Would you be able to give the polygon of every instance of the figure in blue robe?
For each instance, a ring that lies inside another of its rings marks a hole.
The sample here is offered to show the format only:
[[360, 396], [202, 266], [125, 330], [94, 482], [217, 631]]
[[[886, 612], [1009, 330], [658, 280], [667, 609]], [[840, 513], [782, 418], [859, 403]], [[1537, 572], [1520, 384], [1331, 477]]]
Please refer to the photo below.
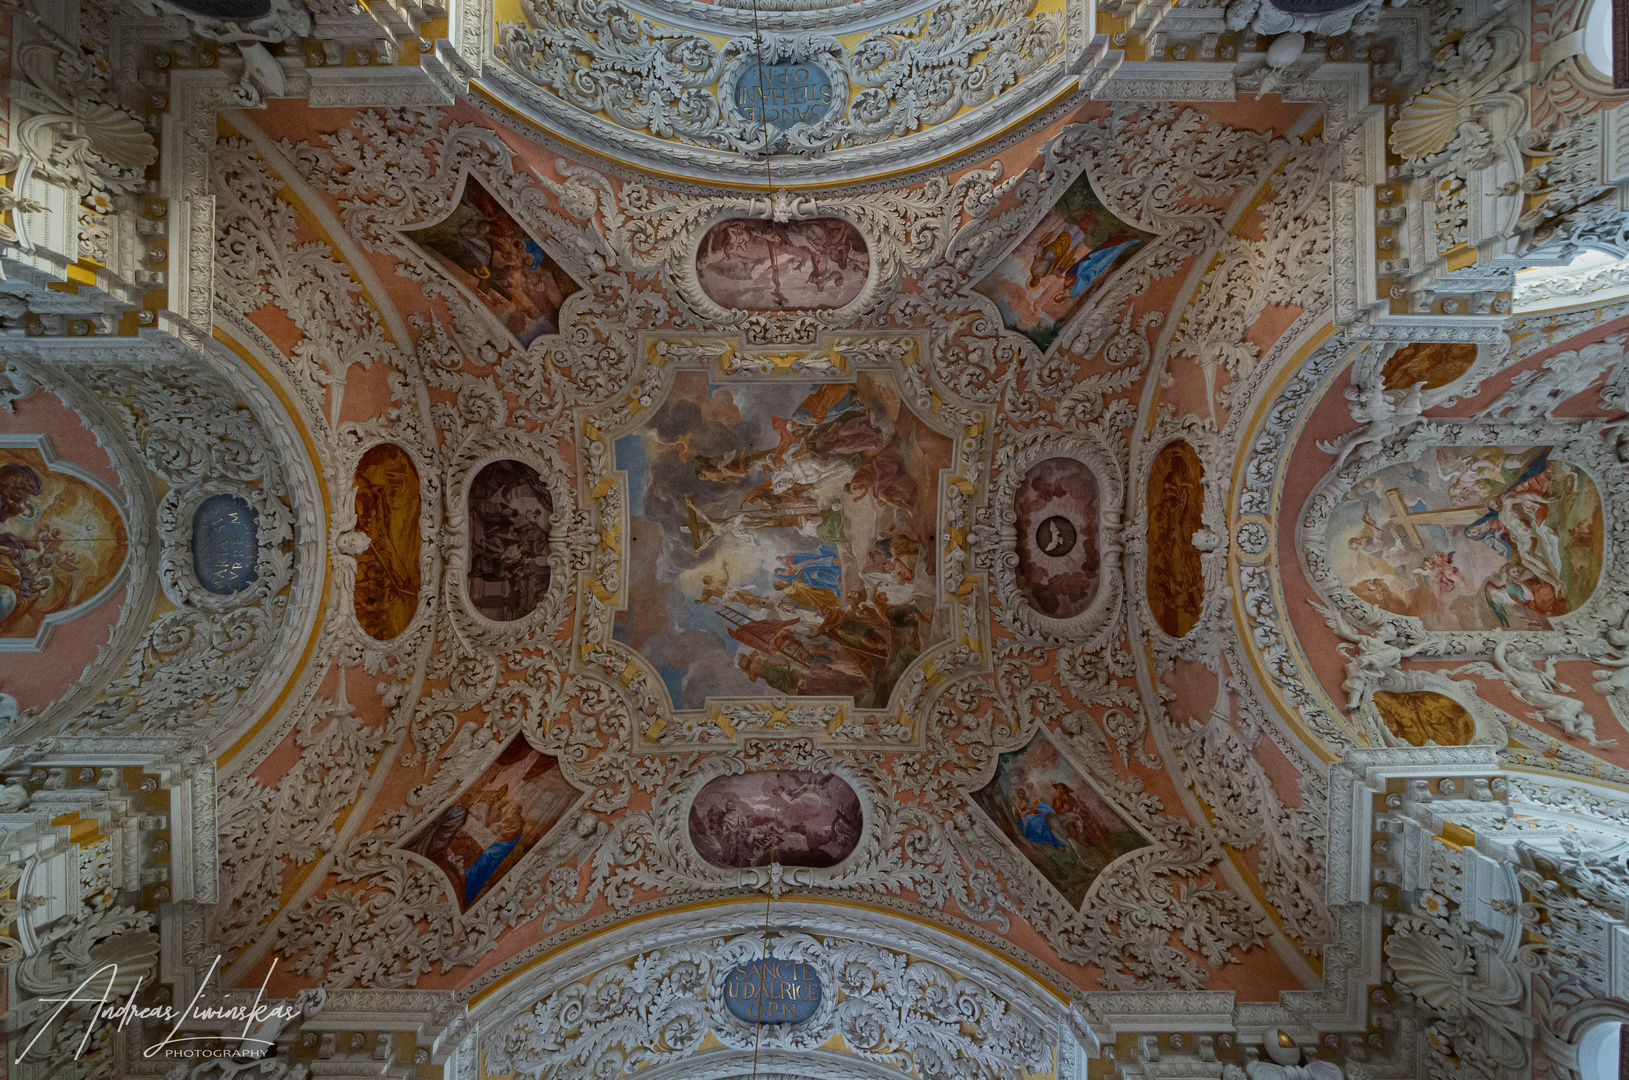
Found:
[[[1508, 534], [1499, 517], [1497, 509], [1490, 509], [1464, 528], [1465, 538], [1486, 544], [1508, 560], [1513, 557], [1513, 549], [1509, 541]], [[1549, 449], [1545, 448], [1528, 465], [1513, 483], [1509, 484], [1500, 494], [1506, 494], [1539, 476], [1548, 466]]]
[[487, 881], [519, 843], [521, 836], [517, 834], [506, 840], [499, 840], [487, 847], [475, 862], [465, 873], [465, 906], [472, 904]]
[[1079, 297], [1110, 267], [1122, 252], [1140, 242], [1138, 239], [1128, 239], [1093, 250], [1072, 265], [1064, 274], [1070, 281], [1069, 289], [1054, 298], [1058, 302]]
[[1059, 840], [1051, 830], [1048, 818], [1056, 812], [1051, 805], [1043, 801], [1030, 807], [1031, 812], [1024, 815], [1022, 819], [1023, 838], [1031, 842], [1051, 846], [1064, 847], [1063, 842]]
[[801, 581], [815, 588], [826, 589], [839, 596], [842, 571], [838, 559], [838, 552], [829, 545], [823, 544], [814, 552], [798, 552], [780, 557], [782, 566], [775, 570], [775, 577], [779, 580], [788, 582]]

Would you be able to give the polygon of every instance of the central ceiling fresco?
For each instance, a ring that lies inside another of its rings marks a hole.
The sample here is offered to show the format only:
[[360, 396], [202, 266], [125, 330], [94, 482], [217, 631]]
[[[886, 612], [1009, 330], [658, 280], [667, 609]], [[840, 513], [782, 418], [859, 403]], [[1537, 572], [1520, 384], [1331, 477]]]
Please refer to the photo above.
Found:
[[[84, 183], [63, 206], [10, 195], [15, 238], [73, 214], [83, 289], [26, 293], [0, 390], [0, 705], [7, 714], [4, 800], [37, 807], [77, 852], [70, 874], [126, 921], [52, 953], [63, 911], [20, 906], [32, 998], [88, 975], [83, 955], [114, 940], [167, 1002], [201, 990], [298, 1002], [306, 1020], [268, 1036], [315, 1078], [373, 1060], [413, 1077], [909, 1079], [1498, 1077], [1509, 1046], [1526, 1063], [1538, 1014], [1537, 897], [1596, 793], [1629, 784], [1629, 491], [1624, 302], [1512, 310], [1514, 268], [1610, 245], [1599, 184], [1605, 88], [1516, 80], [1529, 11], [1302, 4], [860, 3], [512, 0], [349, 9], [73, 1], [110, 63], [136, 63], [145, 106], [102, 78], [76, 167], [60, 145], [14, 185]], [[102, 322], [49, 307], [91, 302], [139, 236], [146, 292]], [[79, 31], [22, 0], [12, 33], [40, 48]], [[134, 1061], [135, 1033], [103, 1048]], [[1160, 1053], [1203, 1070], [1161, 1073]]]

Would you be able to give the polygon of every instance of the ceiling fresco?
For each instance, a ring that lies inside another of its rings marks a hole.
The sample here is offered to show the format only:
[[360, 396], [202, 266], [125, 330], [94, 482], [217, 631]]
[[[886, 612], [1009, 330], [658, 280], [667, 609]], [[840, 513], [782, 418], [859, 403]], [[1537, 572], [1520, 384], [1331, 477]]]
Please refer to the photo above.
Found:
[[[1620, 148], [1629, 102], [1584, 50], [1589, 3], [893, 3], [521, 2], [25, 0], [0, 8], [12, 118], [0, 140], [0, 941], [9, 1068], [18, 1077], [784, 1080], [1454, 1080], [1593, 1077], [1629, 1005], [1629, 307], [1613, 274], [1629, 253]], [[116, 1027], [68, 991], [102, 984], [150, 1014]], [[237, 1056], [186, 1057], [164, 1033], [173, 1031]]]

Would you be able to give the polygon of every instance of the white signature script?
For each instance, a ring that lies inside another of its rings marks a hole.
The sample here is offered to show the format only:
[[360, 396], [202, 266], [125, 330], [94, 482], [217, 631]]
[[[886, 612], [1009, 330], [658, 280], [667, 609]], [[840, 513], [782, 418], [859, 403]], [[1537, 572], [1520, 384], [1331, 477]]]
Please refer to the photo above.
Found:
[[[147, 1007], [135, 1003], [143, 979], [139, 979], [122, 1005], [111, 998], [118, 976], [118, 965], [110, 962], [89, 975], [67, 998], [40, 998], [43, 1003], [55, 1003], [58, 1007], [18, 1056], [15, 1063], [20, 1064], [41, 1037], [48, 1031], [65, 1009], [77, 1004], [95, 1004], [96, 1008], [88, 1020], [85, 1032], [74, 1055], [76, 1061], [82, 1055], [99, 1022], [116, 1022], [118, 1032], [133, 1020], [142, 1021], [175, 1022], [164, 1039], [146, 1049], [142, 1056], [150, 1058], [172, 1046], [197, 1042], [233, 1042], [271, 1048], [273, 1041], [249, 1035], [251, 1029], [272, 1020], [288, 1021], [300, 1016], [299, 1006], [289, 1003], [263, 1004], [262, 999], [276, 964], [274, 960], [251, 1005], [199, 1006], [199, 1001], [214, 975], [219, 962], [218, 956], [185, 1009], [178, 1010], [169, 1003]], [[243, 1021], [242, 1033], [235, 1037], [225, 1035], [177, 1036], [182, 1024], [188, 1020], [207, 1021]], [[100, 995], [95, 994], [94, 985], [105, 976], [106, 980]]]

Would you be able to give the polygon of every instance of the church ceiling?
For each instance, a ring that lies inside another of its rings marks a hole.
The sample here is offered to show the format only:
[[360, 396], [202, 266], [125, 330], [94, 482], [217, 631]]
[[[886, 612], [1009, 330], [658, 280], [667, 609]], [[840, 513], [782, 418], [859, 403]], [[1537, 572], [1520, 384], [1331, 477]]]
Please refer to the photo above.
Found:
[[[1629, 1017], [1617, 956], [1629, 763], [1629, 501], [1624, 227], [1614, 166], [1622, 99], [1555, 27], [1584, 25], [1582, 4], [1110, 6], [1070, 3], [708, 5], [668, 0], [405, 5], [74, 3], [67, 15], [28, 0], [11, 9], [13, 113], [0, 266], [0, 693], [11, 1022], [20, 1076], [159, 1074], [136, 1027], [75, 1058], [72, 1031], [39, 1003], [115, 954], [156, 1006], [198, 993], [294, 1002], [271, 1074], [538, 1077], [1204, 1077], [1533, 1076], [1535, 1023], [1575, 1047], [1602, 1000]], [[791, 968], [793, 1023], [756, 1023], [736, 993], [771, 962]]]

